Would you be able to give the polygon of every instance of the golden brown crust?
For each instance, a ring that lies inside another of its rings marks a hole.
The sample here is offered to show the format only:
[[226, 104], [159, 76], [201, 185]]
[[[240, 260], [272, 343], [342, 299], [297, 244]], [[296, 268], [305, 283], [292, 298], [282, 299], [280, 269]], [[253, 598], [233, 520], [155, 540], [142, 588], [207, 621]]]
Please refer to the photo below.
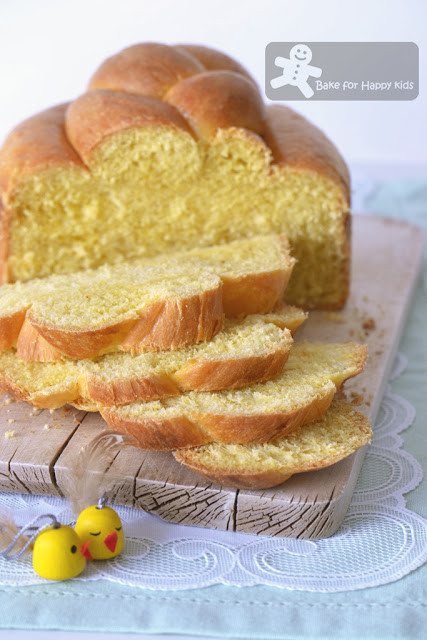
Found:
[[26, 316], [20, 331], [17, 337], [4, 351], [10, 348], [16, 344], [17, 356], [24, 361], [29, 362], [29, 361], [52, 362], [61, 360], [62, 356], [60, 351], [53, 346], [43, 337], [35, 326], [34, 327]]
[[123, 433], [134, 437], [140, 448], [148, 450], [171, 450], [183, 447], [189, 441], [199, 444], [204, 444], [207, 440], [204, 432], [189, 416], [182, 416], [165, 419], [146, 418], [138, 421], [126, 419], [107, 407], [100, 408], [101, 415], [106, 421], [108, 425], [114, 432]]
[[198, 295], [163, 300], [150, 306], [139, 318], [120, 345], [121, 350], [133, 353], [141, 353], [145, 351], [176, 350], [194, 344], [211, 340], [222, 328], [224, 319], [221, 289], [215, 289]]
[[[58, 360], [58, 354], [78, 359], [95, 357], [114, 349], [136, 353], [169, 349], [174, 350], [211, 339], [221, 330], [223, 323], [222, 298], [221, 287], [188, 296], [176, 297], [155, 302], [144, 309], [136, 319], [126, 320], [94, 329], [76, 330], [48, 325], [39, 320], [29, 311], [22, 336], [18, 335], [17, 356], [26, 360], [38, 358], [45, 362]], [[39, 343], [33, 348], [36, 333], [43, 337], [42, 348]], [[49, 351], [45, 346], [46, 341], [54, 351]], [[33, 330], [25, 329], [30, 324]]]
[[[205, 289], [202, 293], [166, 299], [153, 303], [140, 312], [137, 318], [88, 330], [74, 330], [64, 327], [48, 325], [30, 308], [25, 317], [25, 309], [11, 317], [0, 317], [0, 350], [4, 351], [16, 345], [18, 357], [26, 361], [54, 362], [64, 356], [75, 358], [90, 358], [111, 351], [129, 351], [135, 354], [146, 351], [175, 350], [193, 344], [210, 340], [222, 327], [224, 317], [243, 317], [254, 314], [271, 312], [281, 300], [289, 279], [294, 263], [294, 259], [288, 259], [286, 268], [276, 270], [252, 273], [245, 276], [222, 276], [217, 288]], [[284, 236], [279, 237], [284, 256], [288, 256], [288, 242]]]
[[[346, 379], [347, 380], [360, 374], [363, 370], [365, 366], [368, 355], [368, 346], [365, 344], [360, 344], [352, 342], [346, 343], [346, 344], [350, 345], [353, 353], [352, 359], [352, 363], [356, 370]], [[338, 389], [338, 391], [342, 388], [345, 381], [344, 380]]]
[[[89, 89], [110, 89], [109, 93], [120, 92], [155, 98], [158, 104], [163, 100], [179, 110], [192, 128], [202, 137], [213, 138], [218, 128], [241, 127], [260, 135], [264, 133], [265, 110], [263, 101], [258, 89], [252, 78], [242, 66], [227, 55], [208, 47], [185, 45], [171, 46], [154, 43], [142, 43], [128, 48], [109, 58], [96, 71], [89, 84]], [[108, 121], [97, 128], [99, 132], [105, 131], [109, 125]]]
[[[289, 270], [266, 271], [237, 277], [227, 276], [222, 276], [223, 288], [223, 306], [226, 317], [233, 317], [237, 318], [259, 313], [263, 314], [273, 310], [275, 306], [280, 304], [289, 281], [295, 262], [294, 258], [289, 258]], [[286, 235], [280, 234], [280, 243], [284, 255], [289, 255], [290, 247]]]
[[274, 378], [281, 374], [288, 357], [292, 341], [290, 338], [288, 348], [279, 349], [275, 352], [270, 354], [262, 353], [256, 356], [230, 359], [208, 359], [190, 363], [173, 375], [181, 391], [197, 390], [202, 391], [212, 391], [220, 389], [235, 389], [251, 385], [256, 381], [263, 382]]
[[181, 80], [208, 71], [225, 70], [237, 73], [245, 77], [255, 84], [254, 80], [243, 66], [231, 57], [217, 50], [201, 45], [181, 44], [172, 46], [156, 43], [141, 43], [127, 48], [105, 60], [93, 75], [89, 83], [88, 89], [110, 89], [160, 98], [174, 85]]
[[268, 414], [261, 412], [257, 414], [219, 414], [190, 411], [186, 414], [172, 418], [128, 417], [112, 408], [100, 407], [100, 413], [112, 430], [132, 434], [137, 440], [140, 447], [146, 450], [169, 450], [195, 447], [213, 442], [233, 443], [240, 444], [250, 442], [264, 442], [290, 433], [302, 425], [317, 419], [326, 412], [334, 396], [335, 391], [331, 390], [307, 404], [292, 411]]
[[37, 408], [49, 409], [53, 409], [61, 407], [72, 401], [78, 394], [76, 388], [65, 388], [58, 390], [51, 389], [48, 395], [35, 392], [31, 392], [25, 387], [13, 382], [5, 377], [3, 373], [0, 376], [0, 393], [8, 393], [14, 397], [17, 401], [25, 401]]
[[228, 472], [187, 462], [185, 458], [185, 450], [173, 452], [173, 454], [176, 460], [198, 475], [203, 477], [212, 483], [228, 487], [241, 489], [258, 490], [274, 487], [287, 481], [293, 474], [287, 474], [280, 471], [272, 471], [256, 472], [252, 475], [249, 473]]
[[3, 201], [4, 194], [1, 193], [1, 187], [0, 189], [0, 285], [10, 281], [11, 279], [9, 269], [9, 264], [8, 260], [9, 254], [10, 232], [9, 228], [10, 224], [10, 211], [8, 207], [6, 207]]
[[266, 110], [266, 128], [264, 138], [266, 143], [272, 151], [274, 162], [284, 168], [289, 167], [297, 169], [311, 171], [327, 177], [340, 186], [343, 192], [343, 212], [350, 207], [350, 177], [347, 165], [333, 143], [329, 140], [323, 132], [299, 114], [288, 107], [281, 105], [267, 105]]
[[267, 272], [234, 278], [226, 276], [222, 278], [223, 284], [223, 298], [224, 312], [227, 317], [238, 318], [253, 314], [266, 313], [266, 310], [273, 310], [276, 304], [282, 297], [288, 283], [291, 273], [278, 270], [274, 272]]
[[[111, 350], [121, 342], [127, 335], [135, 323], [135, 320], [128, 320], [94, 329], [83, 330], [62, 328], [46, 325], [32, 318], [30, 311], [28, 320], [32, 327], [54, 350], [54, 362], [57, 358], [55, 354], [59, 353], [67, 357], [79, 359], [95, 357]], [[30, 346], [26, 343], [24, 334], [24, 340], [18, 340], [18, 345], [20, 348], [18, 352], [18, 357], [25, 359], [24, 355], [30, 351]], [[44, 362], [49, 362], [48, 358], [48, 353], [46, 350]]]
[[217, 50], [203, 45], [185, 44], [179, 44], [174, 46], [175, 50], [182, 52], [183, 51], [195, 58], [201, 63], [206, 71], [221, 70], [226, 70], [234, 72], [244, 76], [256, 85], [256, 82], [245, 68], [241, 64], [231, 57]]
[[127, 379], [117, 379], [107, 380], [101, 379], [95, 375], [89, 375], [81, 386], [80, 390], [81, 398], [79, 398], [80, 404], [86, 403], [86, 409], [88, 401], [92, 401], [92, 406], [91, 411], [98, 411], [98, 405], [109, 406], [116, 406], [126, 404], [137, 401], [145, 401], [147, 402], [158, 399], [177, 395], [181, 392], [171, 376], [158, 374], [144, 377]]
[[108, 137], [115, 133], [133, 128], [154, 127], [166, 127], [180, 129], [193, 135], [188, 123], [174, 107], [156, 98], [115, 91], [103, 90], [95, 90], [82, 95], [70, 104], [65, 114], [65, 125], [68, 138], [85, 163], [90, 167], [93, 150]]
[[[272, 313], [263, 314], [266, 321], [271, 322], [282, 329], [287, 328], [291, 332], [292, 336], [296, 331], [308, 318], [308, 313], [298, 307], [292, 305], [288, 305], [281, 299], [275, 306]], [[280, 314], [285, 313], [286, 309], [289, 315], [286, 319], [286, 323]]]
[[[85, 94], [72, 103], [53, 107], [27, 120], [14, 129], [7, 139], [0, 153], [0, 188], [6, 193], [11, 178], [20, 179], [24, 173], [30, 173], [54, 166], [83, 165], [69, 139], [86, 159], [99, 141], [115, 131], [133, 126], [146, 126], [148, 121], [167, 124], [189, 130], [189, 124], [161, 99], [167, 93], [169, 102], [177, 104], [182, 111], [194, 112], [194, 119], [210, 132], [219, 127], [243, 127], [263, 136], [278, 164], [315, 171], [326, 175], [342, 186], [348, 205], [349, 201], [349, 174], [345, 163], [335, 147], [321, 131], [302, 116], [281, 105], [269, 105], [265, 111], [260, 94], [249, 80], [250, 76], [236, 61], [218, 51], [197, 45], [181, 45], [174, 47], [152, 43], [144, 43], [124, 50], [104, 62], [93, 77], [88, 88], [98, 89]], [[148, 88], [155, 81], [164, 88], [154, 90]], [[66, 110], [68, 140], [64, 127], [64, 117]], [[79, 118], [87, 119], [87, 126], [78, 123]], [[129, 78], [140, 84], [138, 91]], [[170, 76], [166, 82], [162, 74]]]
[[218, 129], [243, 128], [262, 136], [265, 128], [265, 107], [261, 96], [255, 85], [245, 77], [235, 72], [218, 70], [202, 73], [196, 76], [179, 81], [165, 94], [164, 100], [178, 109], [188, 122], [194, 131], [202, 138], [214, 138]]
[[299, 473], [318, 470], [332, 465], [361, 447], [368, 443], [372, 433], [368, 419], [362, 414], [356, 411], [347, 403], [339, 402], [339, 411], [351, 417], [355, 431], [359, 431], [360, 439], [358, 447], [350, 448], [344, 455], [337, 453], [328, 453], [322, 457], [319, 457], [315, 464], [303, 465], [283, 466], [277, 461], [275, 469], [261, 470], [255, 467], [242, 470], [216, 468], [214, 463], [210, 465], [200, 463], [192, 454], [191, 450], [178, 450], [173, 453], [175, 459], [196, 473], [217, 484], [237, 488], [244, 488], [256, 490], [273, 487], [284, 482], [294, 474]]
[[[19, 375], [9, 373], [7, 365], [0, 370], [0, 384], [19, 398], [37, 406], [58, 408], [58, 397], [65, 397], [67, 402], [89, 411], [97, 411], [100, 405], [105, 407], [121, 405], [139, 401], [148, 402], [177, 395], [185, 391], [219, 390], [233, 388], [238, 388], [272, 379], [281, 373], [293, 342], [289, 332], [276, 348], [257, 355], [243, 355], [233, 357], [195, 356], [180, 368], [174, 371], [161, 371], [153, 372], [129, 373], [121, 376], [117, 373], [109, 378], [105, 374], [105, 369], [98, 374], [91, 366], [78, 370], [77, 382], [70, 387], [69, 373], [65, 372], [63, 385], [58, 378], [54, 387], [50, 386], [42, 392], [36, 392], [19, 381]], [[38, 404], [39, 398], [43, 398], [43, 405]]]
[[[334, 391], [332, 390], [313, 400], [306, 405], [287, 412], [267, 414], [239, 415], [218, 415], [206, 413], [194, 412], [192, 415], [206, 432], [204, 445], [213, 442], [218, 442], [238, 444], [250, 442], [267, 442], [275, 438], [289, 434], [302, 425], [317, 419], [325, 413], [334, 397]], [[187, 444], [182, 446], [188, 448], [198, 445], [187, 440]]]
[[55, 167], [78, 167], [84, 169], [84, 165], [76, 152], [67, 139], [64, 126], [64, 116], [69, 104], [65, 103], [48, 109], [22, 122], [10, 133], [0, 151], [0, 188], [4, 204], [8, 204], [8, 196], [15, 183], [24, 176]]
[[205, 67], [195, 56], [191, 55], [181, 47], [175, 47], [157, 43], [141, 43], [127, 48], [105, 60], [93, 75], [89, 83], [89, 89], [110, 89], [149, 96], [161, 99], [169, 88], [181, 79], [191, 76], [204, 71]]
[[[348, 342], [348, 348], [351, 352], [347, 373], [330, 377], [335, 387], [324, 389], [322, 393], [291, 410], [267, 414], [264, 409], [258, 413], [245, 414], [243, 409], [242, 413], [216, 413], [212, 411], [203, 411], [196, 409], [184, 409], [176, 418], [158, 417], [154, 420], [143, 415], [143, 408], [140, 416], [126, 416], [123, 412], [112, 409], [100, 409], [101, 414], [112, 429], [124, 429], [136, 436], [141, 448], [148, 449], [159, 447], [164, 450], [195, 447], [213, 442], [240, 444], [251, 442], [267, 442], [290, 434], [302, 425], [317, 421], [326, 413], [336, 393], [348, 379], [362, 372], [367, 356], [367, 346]], [[181, 429], [184, 417], [187, 426], [191, 423], [191, 428]], [[177, 432], [174, 427], [174, 421], [177, 421]], [[299, 349], [305, 348], [300, 344]], [[155, 428], [155, 433], [150, 432]]]
[[27, 311], [27, 309], [21, 309], [15, 313], [5, 316], [0, 316], [0, 351], [6, 351], [15, 345], [18, 339], [19, 334], [22, 329]]

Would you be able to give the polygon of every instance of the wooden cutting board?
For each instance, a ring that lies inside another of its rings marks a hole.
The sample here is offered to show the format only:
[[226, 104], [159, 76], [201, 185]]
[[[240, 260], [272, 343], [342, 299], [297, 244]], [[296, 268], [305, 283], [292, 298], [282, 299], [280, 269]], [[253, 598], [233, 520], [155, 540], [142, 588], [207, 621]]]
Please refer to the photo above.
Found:
[[[211, 484], [178, 464], [170, 453], [148, 452], [126, 447], [117, 454], [107, 472], [115, 478], [112, 496], [117, 503], [138, 507], [173, 522], [204, 527], [283, 537], [317, 538], [330, 536], [337, 530], [348, 508], [365, 453], [366, 448], [325, 470], [296, 475], [279, 487], [261, 491], [235, 490]], [[365, 373], [346, 384], [346, 395], [374, 422], [411, 303], [422, 262], [423, 238], [422, 231], [413, 225], [389, 219], [367, 216], [354, 216], [353, 221], [353, 251], [351, 296], [345, 310], [339, 313], [313, 312], [307, 322], [297, 333], [296, 340], [323, 340], [333, 342], [352, 340], [369, 344], [369, 356]], [[61, 495], [73, 475], [74, 462], [79, 449], [107, 427], [99, 415], [68, 408], [55, 411], [36, 410], [24, 403], [11, 403], [3, 396], [0, 409], [0, 490], [38, 494]]]

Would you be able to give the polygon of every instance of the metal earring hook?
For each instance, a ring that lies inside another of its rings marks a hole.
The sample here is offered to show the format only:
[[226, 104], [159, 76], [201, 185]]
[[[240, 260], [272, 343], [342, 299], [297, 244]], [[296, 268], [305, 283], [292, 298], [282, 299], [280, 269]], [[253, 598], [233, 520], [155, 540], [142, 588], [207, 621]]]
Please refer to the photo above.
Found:
[[[56, 517], [52, 514], [42, 514], [37, 516], [32, 520], [21, 528], [19, 532], [14, 537], [8, 546], [4, 550], [0, 551], [0, 556], [7, 560], [13, 560], [19, 558], [26, 550], [40, 532], [52, 524], [55, 529], [61, 526]], [[10, 554], [10, 553], [17, 542], [27, 531], [32, 531], [31, 535], [20, 551], [14, 554]], [[50, 522], [42, 526], [35, 526], [39, 521], [46, 518], [50, 518]]]
[[99, 499], [97, 503], [97, 509], [101, 509], [104, 508], [107, 501], [107, 495], [105, 492]]

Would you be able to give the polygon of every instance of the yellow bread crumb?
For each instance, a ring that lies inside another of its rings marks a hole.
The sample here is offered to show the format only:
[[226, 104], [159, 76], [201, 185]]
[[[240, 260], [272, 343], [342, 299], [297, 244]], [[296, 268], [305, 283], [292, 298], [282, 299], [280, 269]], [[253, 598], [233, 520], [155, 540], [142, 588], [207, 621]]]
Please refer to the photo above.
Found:
[[326, 314], [326, 316], [327, 320], [336, 323], [344, 323], [344, 318], [342, 314], [334, 312], [330, 312]]

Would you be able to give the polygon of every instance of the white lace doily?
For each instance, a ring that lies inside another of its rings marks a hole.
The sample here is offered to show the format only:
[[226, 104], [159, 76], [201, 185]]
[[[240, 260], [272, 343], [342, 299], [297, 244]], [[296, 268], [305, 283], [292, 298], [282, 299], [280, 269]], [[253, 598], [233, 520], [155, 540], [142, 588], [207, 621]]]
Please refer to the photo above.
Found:
[[[417, 486], [423, 477], [421, 466], [413, 457], [402, 449], [402, 439], [398, 434], [412, 424], [416, 410], [404, 399], [387, 389], [375, 427], [375, 436], [366, 456], [350, 508], [339, 531], [328, 539], [312, 541], [265, 537], [195, 528], [168, 523], [155, 516], [136, 509], [116, 506], [123, 523], [126, 541], [124, 552], [113, 560], [88, 563], [84, 573], [74, 580], [92, 580], [105, 579], [124, 584], [153, 589], [172, 590], [197, 588], [217, 584], [240, 586], [259, 585], [272, 585], [288, 589], [327, 592], [354, 590], [395, 581], [421, 565], [427, 560], [427, 520], [408, 510], [403, 495]], [[63, 524], [75, 518], [63, 499], [2, 493], [0, 497], [0, 507], [12, 510], [17, 524], [24, 524], [40, 513], [54, 513]], [[27, 555], [15, 561], [0, 560], [0, 584], [27, 585], [46, 582], [32, 570], [31, 556]], [[400, 374], [406, 366], [405, 357], [398, 355], [391, 378]]]

